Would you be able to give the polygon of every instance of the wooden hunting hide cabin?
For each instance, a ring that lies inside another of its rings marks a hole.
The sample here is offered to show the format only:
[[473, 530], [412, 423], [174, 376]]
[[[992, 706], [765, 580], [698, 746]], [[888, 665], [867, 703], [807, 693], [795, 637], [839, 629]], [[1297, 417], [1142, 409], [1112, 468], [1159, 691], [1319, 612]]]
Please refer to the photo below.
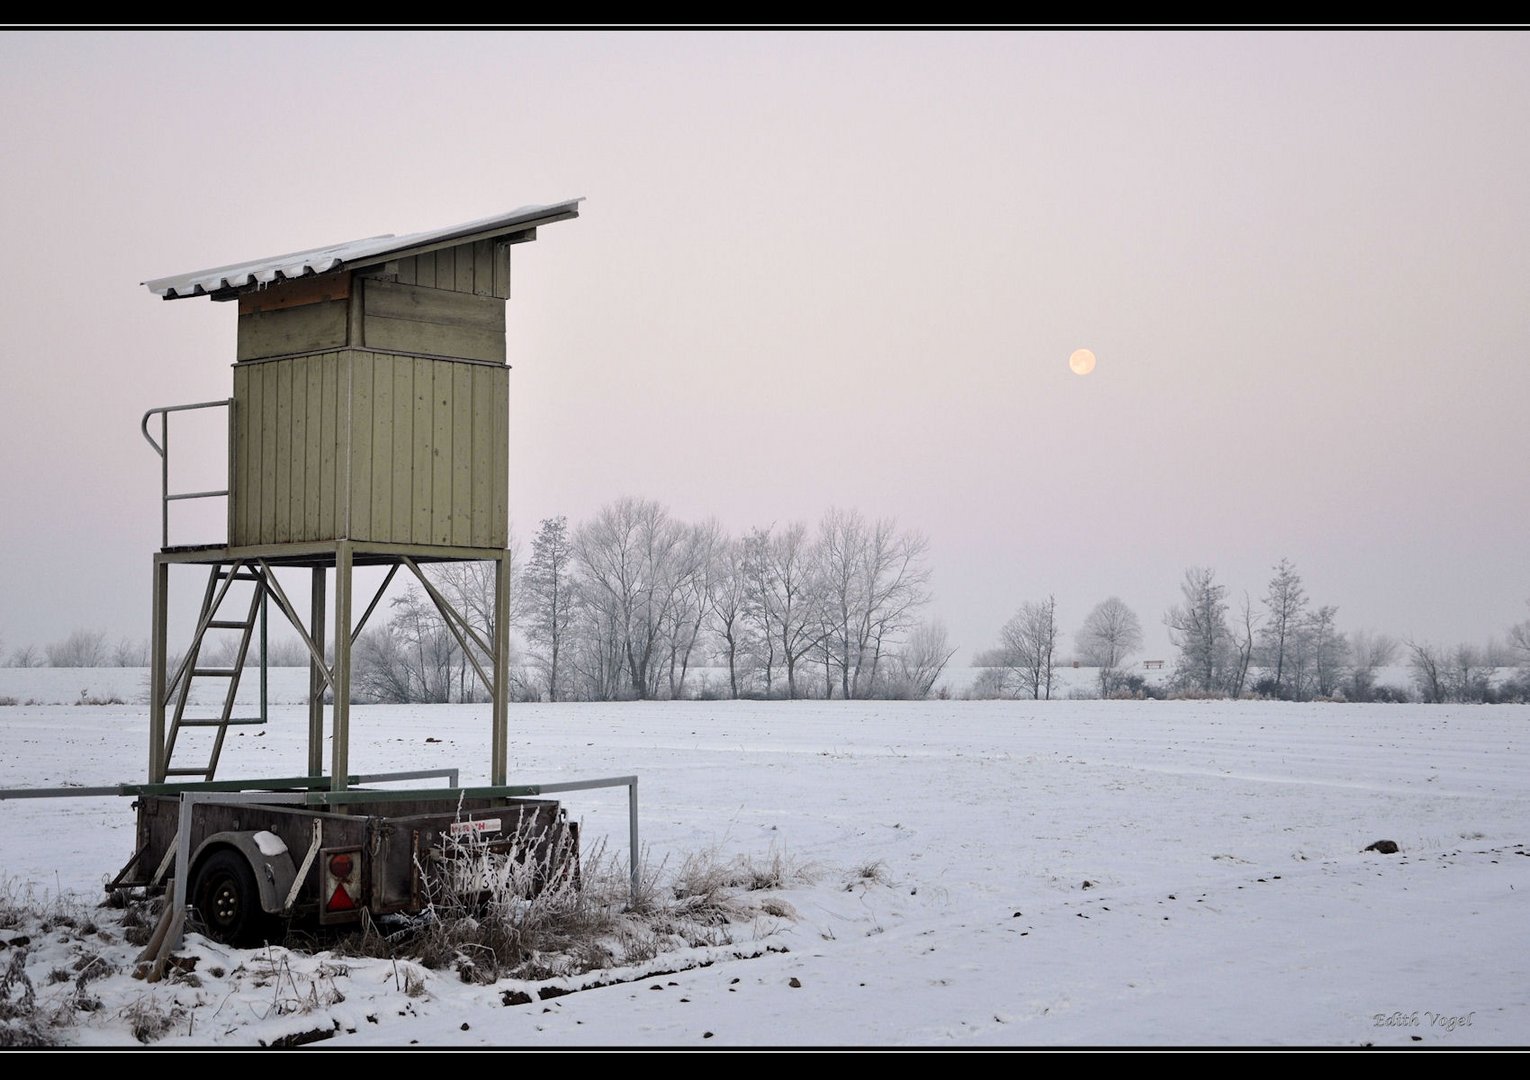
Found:
[[228, 545], [237, 548], [346, 539], [416, 546], [505, 547], [508, 530], [508, 378], [505, 331], [513, 245], [536, 239], [537, 226], [578, 216], [576, 199], [403, 237], [385, 236], [147, 282], [148, 288], [165, 299], [205, 296], [238, 302], [237, 360], [233, 374]]

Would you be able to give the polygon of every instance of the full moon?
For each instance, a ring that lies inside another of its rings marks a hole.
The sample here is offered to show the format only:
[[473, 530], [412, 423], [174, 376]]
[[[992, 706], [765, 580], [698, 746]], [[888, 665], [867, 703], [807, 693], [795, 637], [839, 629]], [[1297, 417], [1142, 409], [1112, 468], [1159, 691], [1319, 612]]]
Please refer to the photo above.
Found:
[[1075, 375], [1084, 376], [1090, 374], [1094, 369], [1096, 362], [1096, 358], [1093, 352], [1086, 348], [1081, 348], [1076, 350], [1070, 355], [1068, 363], [1070, 368]]

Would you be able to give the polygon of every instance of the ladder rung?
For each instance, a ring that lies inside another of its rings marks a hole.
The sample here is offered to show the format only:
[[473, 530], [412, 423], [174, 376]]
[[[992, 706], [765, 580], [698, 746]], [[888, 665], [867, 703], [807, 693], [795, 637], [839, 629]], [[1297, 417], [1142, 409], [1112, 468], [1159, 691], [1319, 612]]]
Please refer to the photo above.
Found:
[[212, 677], [224, 677], [222, 678], [235, 677], [238, 673], [238, 669], [232, 668], [195, 668], [191, 674], [195, 677], [203, 676]]
[[266, 722], [263, 718], [254, 717], [252, 718], [231, 718], [225, 722], [217, 718], [187, 719], [183, 718], [180, 722], [180, 727], [208, 727], [262, 725]]
[[208, 623], [208, 629], [248, 629], [254, 624], [247, 622], [232, 620], [213, 620]]
[[164, 771], [166, 776], [201, 776], [206, 777], [210, 771], [205, 767], [198, 768], [194, 767], [189, 767], [185, 768], [168, 768]]

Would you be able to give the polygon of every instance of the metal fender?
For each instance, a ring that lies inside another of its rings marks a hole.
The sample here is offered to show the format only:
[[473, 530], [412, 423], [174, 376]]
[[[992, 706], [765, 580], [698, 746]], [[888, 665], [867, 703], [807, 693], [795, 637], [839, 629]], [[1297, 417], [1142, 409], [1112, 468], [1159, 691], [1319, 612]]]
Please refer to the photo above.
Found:
[[[219, 832], [208, 837], [199, 845], [191, 860], [191, 866], [198, 867], [204, 855], [220, 847], [231, 847], [244, 855], [252, 868], [259, 889], [261, 906], [266, 913], [278, 914], [282, 912], [297, 875], [290, 851], [276, 838], [263, 830]], [[256, 834], [263, 834], [259, 841]]]

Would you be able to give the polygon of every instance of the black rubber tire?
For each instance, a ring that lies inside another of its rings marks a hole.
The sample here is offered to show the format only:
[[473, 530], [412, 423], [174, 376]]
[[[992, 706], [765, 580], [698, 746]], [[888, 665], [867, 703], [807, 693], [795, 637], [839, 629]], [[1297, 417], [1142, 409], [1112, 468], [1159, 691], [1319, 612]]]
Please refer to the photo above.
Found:
[[224, 848], [211, 853], [199, 865], [192, 884], [192, 902], [201, 918], [207, 936], [222, 943], [238, 946], [258, 945], [264, 941], [270, 920], [261, 906], [259, 890], [253, 871], [246, 857], [236, 849]]

